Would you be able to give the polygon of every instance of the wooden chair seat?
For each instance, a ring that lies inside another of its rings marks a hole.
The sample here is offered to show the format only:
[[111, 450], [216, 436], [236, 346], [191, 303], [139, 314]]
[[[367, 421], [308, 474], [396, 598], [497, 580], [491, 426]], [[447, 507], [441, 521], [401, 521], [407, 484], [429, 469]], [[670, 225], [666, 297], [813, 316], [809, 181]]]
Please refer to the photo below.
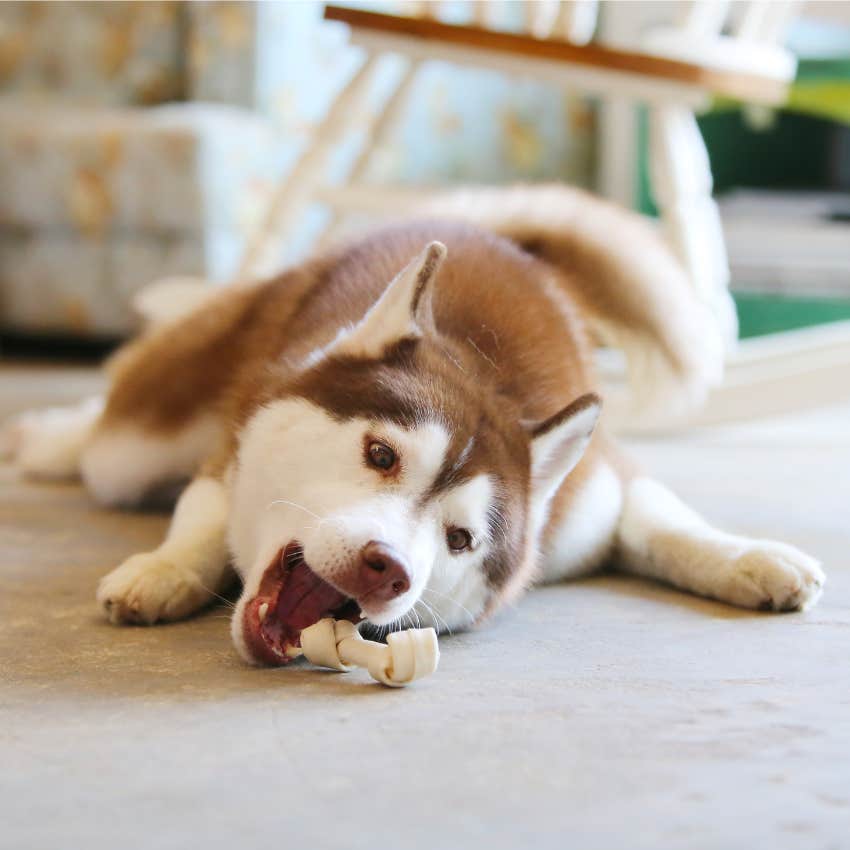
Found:
[[577, 45], [560, 40], [536, 38], [532, 36], [498, 31], [476, 26], [448, 24], [433, 19], [401, 16], [344, 7], [327, 5], [324, 12], [325, 19], [344, 23], [351, 27], [353, 41], [364, 38], [391, 40], [393, 48], [405, 53], [436, 58], [447, 48], [460, 48], [478, 64], [491, 64], [481, 61], [487, 54], [569, 65], [579, 68], [621, 73], [644, 79], [681, 85], [717, 96], [770, 105], [781, 105], [787, 98], [789, 81], [774, 76], [726, 70], [662, 57], [643, 52], [628, 51], [591, 44]]

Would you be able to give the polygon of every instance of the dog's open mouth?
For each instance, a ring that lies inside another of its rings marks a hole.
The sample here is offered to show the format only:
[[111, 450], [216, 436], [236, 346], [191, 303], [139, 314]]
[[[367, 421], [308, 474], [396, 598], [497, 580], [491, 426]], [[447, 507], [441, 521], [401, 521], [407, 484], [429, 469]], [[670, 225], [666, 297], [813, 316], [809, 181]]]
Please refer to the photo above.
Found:
[[257, 595], [245, 606], [243, 617], [244, 637], [254, 657], [259, 661], [274, 665], [286, 664], [299, 654], [301, 631], [326, 617], [351, 620], [356, 623], [360, 620], [360, 609], [356, 602], [314, 573], [304, 559], [302, 547], [294, 540], [277, 554], [263, 575]]

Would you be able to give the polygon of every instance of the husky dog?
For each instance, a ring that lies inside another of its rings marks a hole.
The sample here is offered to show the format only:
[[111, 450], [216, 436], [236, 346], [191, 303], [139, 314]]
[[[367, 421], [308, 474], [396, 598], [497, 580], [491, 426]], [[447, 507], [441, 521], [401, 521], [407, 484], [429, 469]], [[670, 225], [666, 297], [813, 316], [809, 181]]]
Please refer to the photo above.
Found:
[[231, 619], [236, 650], [250, 663], [280, 665], [297, 653], [300, 631], [326, 615], [389, 629], [414, 622], [446, 630], [479, 624], [535, 582], [559, 581], [612, 566], [737, 606], [778, 611], [804, 608], [816, 602], [825, 579], [817, 562], [789, 545], [724, 533], [712, 527], [662, 485], [635, 468], [597, 426], [601, 405], [592, 369], [592, 341], [623, 347], [642, 387], [659, 386], [666, 397], [693, 403], [717, 377], [723, 353], [716, 324], [654, 232], [642, 220], [574, 189], [546, 188], [460, 192], [445, 199], [426, 220], [389, 227], [260, 283], [226, 287], [180, 317], [160, 323], [121, 351], [111, 363], [108, 396], [75, 409], [26, 415], [9, 433], [20, 467], [37, 476], [80, 474], [93, 497], [104, 506], [134, 506], [175, 482], [191, 480], [180, 496], [165, 540], [156, 550], [132, 556], [102, 579], [96, 597], [111, 622], [149, 624], [189, 617], [209, 603], [237, 571], [245, 586]]

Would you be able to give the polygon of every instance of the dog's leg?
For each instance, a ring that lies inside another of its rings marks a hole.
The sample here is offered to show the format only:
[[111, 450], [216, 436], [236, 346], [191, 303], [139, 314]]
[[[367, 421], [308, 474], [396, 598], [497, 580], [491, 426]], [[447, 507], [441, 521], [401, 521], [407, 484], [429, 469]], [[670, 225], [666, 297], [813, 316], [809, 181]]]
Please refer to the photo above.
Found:
[[541, 541], [541, 579], [547, 583], [571, 579], [592, 573], [601, 568], [608, 560], [615, 543], [616, 534], [623, 501], [623, 486], [620, 478], [610, 463], [590, 456], [582, 460], [572, 476], [566, 480], [552, 502], [548, 526]]
[[667, 582], [687, 591], [746, 608], [785, 611], [805, 608], [814, 604], [820, 596], [825, 578], [818, 562], [790, 545], [773, 541], [748, 538], [723, 532], [711, 526], [660, 483], [640, 476], [627, 484], [625, 503], [617, 534], [619, 555], [623, 570]]
[[228, 501], [225, 485], [215, 477], [199, 476], [188, 486], [179, 499], [167, 537], [154, 552], [135, 554], [101, 580], [96, 596], [112, 623], [139, 623], [152, 624], [158, 621], [172, 621], [190, 616], [211, 601], [222, 588], [229, 576], [229, 558], [226, 540]]
[[175, 432], [157, 433], [131, 423], [96, 428], [88, 441], [79, 463], [83, 480], [89, 492], [100, 505], [125, 507], [138, 505], [163, 490], [173, 491], [176, 485], [181, 485], [196, 475], [205, 458], [215, 451], [223, 430], [220, 422], [215, 416], [199, 414]]
[[79, 473], [82, 453], [103, 409], [104, 403], [102, 397], [93, 397], [73, 406], [51, 408], [24, 413], [15, 418], [4, 427], [0, 436], [0, 457], [10, 457], [24, 473], [35, 478], [50, 479], [63, 479], [76, 477]]

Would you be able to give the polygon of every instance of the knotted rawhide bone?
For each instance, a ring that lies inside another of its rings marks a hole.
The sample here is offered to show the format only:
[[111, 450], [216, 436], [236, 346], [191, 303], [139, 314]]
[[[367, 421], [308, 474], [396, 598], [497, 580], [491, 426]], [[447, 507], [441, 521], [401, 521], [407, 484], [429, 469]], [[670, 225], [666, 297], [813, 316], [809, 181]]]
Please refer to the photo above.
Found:
[[301, 632], [301, 648], [304, 656], [313, 664], [346, 672], [356, 667], [365, 667], [374, 679], [387, 686], [400, 687], [436, 671], [439, 660], [439, 646], [434, 628], [412, 629], [390, 633], [385, 644], [364, 640], [350, 621], [324, 618]]

